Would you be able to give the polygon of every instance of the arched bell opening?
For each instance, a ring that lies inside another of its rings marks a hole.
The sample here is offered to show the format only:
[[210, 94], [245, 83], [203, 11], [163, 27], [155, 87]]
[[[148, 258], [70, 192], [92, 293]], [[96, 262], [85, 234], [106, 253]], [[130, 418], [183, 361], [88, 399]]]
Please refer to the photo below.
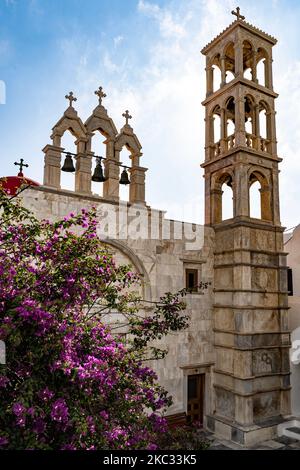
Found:
[[259, 125], [260, 139], [260, 143], [259, 150], [266, 152], [271, 153], [271, 143], [272, 139], [271, 126], [271, 115], [269, 107], [264, 101], [260, 101], [258, 111], [259, 109]]
[[212, 61], [211, 65], [212, 67], [212, 72], [213, 76], [212, 80], [213, 84], [213, 92], [218, 91], [216, 90], [220, 89], [222, 80], [221, 67], [221, 61], [220, 54], [217, 54]]
[[244, 106], [245, 123], [246, 139], [246, 145], [251, 148], [255, 149], [256, 147], [256, 133], [255, 118], [256, 120], [255, 111], [255, 105], [253, 97], [249, 95], [247, 95], [246, 97], [245, 95]]
[[[92, 169], [91, 176], [92, 182], [91, 187], [93, 193], [99, 196], [103, 196], [103, 184], [105, 179], [105, 175], [104, 160], [96, 158], [92, 158]], [[107, 136], [102, 129], [96, 129], [91, 137], [91, 150], [94, 154], [96, 156], [105, 158], [107, 154], [107, 148], [106, 144]]]
[[211, 153], [211, 158], [217, 157], [220, 153], [221, 149], [220, 145], [221, 133], [221, 109], [219, 105], [217, 105], [213, 110], [210, 116], [210, 131]]
[[231, 149], [235, 146], [235, 102], [233, 97], [231, 97], [227, 99], [225, 106], [225, 117], [224, 115], [225, 121], [225, 134], [226, 147], [225, 145], [226, 150], [230, 150]]
[[231, 219], [234, 215], [233, 198], [233, 193], [232, 189], [233, 183], [232, 175], [227, 173], [219, 178], [214, 185], [211, 192], [212, 194], [212, 217], [213, 223], [220, 223], [225, 220]]
[[245, 79], [252, 80], [253, 78], [253, 47], [251, 43], [249, 41], [245, 40], [243, 43], [243, 75]]
[[222, 221], [227, 220], [233, 218], [233, 200], [232, 181], [230, 177], [228, 180], [224, 182], [221, 188], [222, 194]]
[[271, 193], [270, 185], [266, 177], [259, 172], [255, 171], [249, 175], [249, 215], [251, 218], [255, 218], [268, 221], [272, 221]]
[[262, 48], [258, 48], [257, 53], [257, 80], [260, 85], [267, 87], [269, 87], [268, 79], [269, 75], [269, 58], [267, 52]]
[[[120, 181], [120, 200], [123, 201], [129, 201], [130, 181], [130, 175], [129, 168], [120, 167], [120, 173], [119, 171]], [[128, 167], [132, 167], [131, 156], [132, 158], [132, 153], [130, 150], [129, 146], [125, 144], [122, 148], [120, 152], [120, 162], [124, 165]]]
[[234, 44], [235, 43], [231, 42], [225, 47], [224, 52], [224, 56], [225, 76], [225, 82], [228, 83], [234, 79], [235, 77], [235, 51]]
[[61, 184], [61, 188], [73, 191], [75, 190], [75, 178], [76, 162], [75, 158], [73, 154], [77, 154], [76, 136], [72, 134], [71, 130], [65, 130], [61, 138], [61, 147], [65, 149], [65, 152], [70, 152], [70, 154], [62, 154], [61, 178], [60, 180]]

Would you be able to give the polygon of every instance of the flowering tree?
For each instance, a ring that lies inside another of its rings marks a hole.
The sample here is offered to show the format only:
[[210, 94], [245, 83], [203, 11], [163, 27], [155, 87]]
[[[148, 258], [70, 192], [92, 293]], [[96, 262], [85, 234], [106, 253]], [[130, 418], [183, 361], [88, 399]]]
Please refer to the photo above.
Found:
[[[78, 215], [71, 214], [59, 222], [39, 221], [14, 198], [10, 198], [0, 190], [0, 339], [5, 342], [7, 354], [6, 364], [0, 365], [0, 449], [153, 449], [158, 447], [157, 436], [167, 428], [162, 413], [171, 403], [171, 399], [157, 383], [155, 373], [142, 362], [149, 353], [148, 343], [166, 334], [186, 327], [188, 319], [184, 313], [183, 292], [173, 295], [169, 293], [153, 306], [152, 314], [140, 315], [142, 300], [132, 293], [132, 286], [139, 284], [138, 276], [127, 266], [116, 266], [112, 257], [97, 237], [95, 211], [83, 211]], [[128, 324], [127, 340], [116, 334], [100, 320], [104, 311], [125, 313]], [[152, 356], [158, 357], [164, 353], [152, 347]]]

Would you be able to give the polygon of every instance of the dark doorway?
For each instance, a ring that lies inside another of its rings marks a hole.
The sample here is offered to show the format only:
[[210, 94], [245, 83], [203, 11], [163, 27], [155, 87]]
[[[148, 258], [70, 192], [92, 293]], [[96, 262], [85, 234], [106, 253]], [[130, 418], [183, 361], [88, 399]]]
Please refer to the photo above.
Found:
[[187, 421], [190, 423], [194, 422], [198, 422], [203, 426], [204, 404], [205, 382], [205, 374], [199, 374], [195, 375], [191, 375], [187, 376], [188, 382], [188, 396], [187, 417]]

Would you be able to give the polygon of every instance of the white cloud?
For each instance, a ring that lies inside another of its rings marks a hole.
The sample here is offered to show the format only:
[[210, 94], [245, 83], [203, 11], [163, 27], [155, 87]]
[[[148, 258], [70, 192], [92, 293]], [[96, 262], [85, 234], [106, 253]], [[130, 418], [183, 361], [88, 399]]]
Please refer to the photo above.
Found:
[[159, 26], [162, 36], [169, 37], [173, 37], [180, 38], [186, 35], [186, 32], [184, 26], [180, 20], [180, 18], [175, 18], [176, 15], [168, 9], [162, 9], [156, 4], [151, 3], [144, 0], [139, 0], [138, 6], [138, 10], [143, 13], [149, 16], [154, 18], [159, 24]]
[[114, 46], [117, 47], [123, 42], [124, 38], [122, 35], [119, 35], [113, 38]]

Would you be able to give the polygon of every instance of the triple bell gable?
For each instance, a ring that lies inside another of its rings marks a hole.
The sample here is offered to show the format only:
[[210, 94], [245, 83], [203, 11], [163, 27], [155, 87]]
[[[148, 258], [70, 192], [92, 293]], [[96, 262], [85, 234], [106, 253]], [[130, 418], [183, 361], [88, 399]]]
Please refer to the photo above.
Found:
[[[61, 145], [61, 138], [67, 130], [76, 138], [77, 151], [75, 157], [76, 162], [75, 177], [75, 193], [91, 195], [92, 167], [92, 158], [97, 157], [94, 153], [92, 147], [92, 138], [98, 130], [105, 138], [106, 154], [100, 156], [100, 166], [103, 159], [105, 171], [105, 179], [103, 187], [103, 198], [115, 201], [119, 200], [119, 189], [120, 179], [120, 167], [124, 166], [120, 160], [120, 153], [124, 145], [130, 152], [131, 166], [129, 170], [131, 176], [130, 181], [129, 202], [134, 203], [145, 204], [145, 173], [147, 169], [140, 167], [140, 160], [142, 147], [137, 136], [128, 122], [131, 117], [127, 110], [123, 115], [127, 121], [119, 132], [101, 101], [107, 96], [101, 87], [94, 92], [98, 97], [99, 102], [88, 119], [83, 123], [73, 106], [73, 102], [77, 100], [71, 91], [66, 97], [69, 101], [69, 106], [52, 130], [52, 145], [47, 145], [43, 150], [45, 154], [44, 185], [56, 189], [60, 189], [61, 170], [67, 171], [74, 171], [74, 167], [66, 170], [61, 165], [61, 155], [65, 150]], [[70, 154], [67, 158], [71, 159]]]

